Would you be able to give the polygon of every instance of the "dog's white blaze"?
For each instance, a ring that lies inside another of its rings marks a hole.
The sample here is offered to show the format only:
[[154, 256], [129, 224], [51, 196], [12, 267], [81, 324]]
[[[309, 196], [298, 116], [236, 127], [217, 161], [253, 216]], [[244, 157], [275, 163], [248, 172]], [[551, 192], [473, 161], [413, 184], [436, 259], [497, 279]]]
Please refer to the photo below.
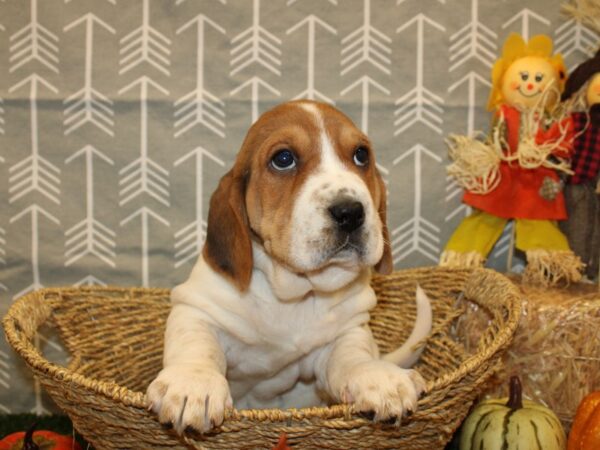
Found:
[[[299, 270], [310, 271], [323, 266], [326, 262], [327, 255], [337, 243], [332, 240], [334, 226], [328, 208], [342, 196], [351, 198], [362, 203], [365, 210], [365, 223], [363, 229], [363, 254], [361, 262], [365, 265], [373, 265], [378, 262], [383, 252], [382, 225], [368, 188], [361, 178], [350, 170], [340, 159], [326, 130], [320, 111], [315, 105], [308, 103], [298, 103], [304, 110], [310, 113], [320, 130], [318, 147], [320, 163], [314, 172], [307, 178], [296, 199], [292, 214], [291, 226], [292, 232], [290, 255], [293, 263]], [[357, 265], [357, 261], [353, 261], [353, 265]]]

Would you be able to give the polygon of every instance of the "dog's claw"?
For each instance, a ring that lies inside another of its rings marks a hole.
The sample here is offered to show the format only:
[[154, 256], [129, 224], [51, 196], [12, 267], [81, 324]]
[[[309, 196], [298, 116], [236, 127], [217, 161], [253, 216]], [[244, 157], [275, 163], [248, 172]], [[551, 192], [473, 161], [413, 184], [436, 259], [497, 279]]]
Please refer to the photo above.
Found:
[[374, 411], [362, 411], [364, 412], [360, 412], [359, 415], [367, 420], [372, 421], [376, 420], [375, 419], [375, 415], [376, 415]]
[[195, 428], [191, 426], [187, 426], [184, 431], [185, 434], [190, 434], [195, 435], [193, 434], [197, 435], [201, 434], [200, 431]]
[[398, 418], [396, 416], [392, 416], [380, 422], [383, 424], [386, 425], [394, 425], [398, 422]]

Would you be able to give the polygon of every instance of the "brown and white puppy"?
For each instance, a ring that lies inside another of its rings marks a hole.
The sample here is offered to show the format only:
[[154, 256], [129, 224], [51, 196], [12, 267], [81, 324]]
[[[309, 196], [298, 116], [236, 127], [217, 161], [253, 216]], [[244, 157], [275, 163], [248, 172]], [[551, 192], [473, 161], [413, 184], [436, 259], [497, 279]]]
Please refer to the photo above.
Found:
[[356, 411], [373, 411], [377, 420], [400, 418], [406, 411], [414, 410], [425, 385], [419, 373], [398, 366], [411, 364], [419, 356], [412, 348], [431, 331], [431, 309], [426, 295], [417, 289], [418, 318], [411, 337], [400, 349], [381, 358], [367, 323], [377, 299], [369, 283], [372, 268], [387, 274], [393, 269], [386, 219], [386, 193], [369, 140], [344, 114], [329, 105], [308, 101], [296, 101], [280, 105], [261, 116], [248, 132], [234, 166], [222, 179], [210, 201], [206, 245], [188, 280], [171, 291], [172, 306], [165, 335], [164, 368], [147, 389], [148, 402], [163, 423], [171, 423], [180, 433], [188, 427], [204, 432], [222, 423], [226, 408], [301, 407], [321, 404], [326, 401], [353, 403]]

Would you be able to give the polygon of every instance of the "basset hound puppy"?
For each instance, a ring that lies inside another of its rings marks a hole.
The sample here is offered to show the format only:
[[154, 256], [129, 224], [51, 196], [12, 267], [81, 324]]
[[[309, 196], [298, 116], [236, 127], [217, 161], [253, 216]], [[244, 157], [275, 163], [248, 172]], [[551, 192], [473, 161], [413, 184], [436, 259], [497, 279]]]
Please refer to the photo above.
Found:
[[353, 404], [356, 412], [374, 412], [375, 420], [400, 419], [405, 412], [414, 410], [426, 383], [416, 371], [402, 368], [414, 363], [420, 351], [413, 348], [431, 332], [431, 311], [429, 301], [423, 291], [417, 288], [417, 319], [410, 338], [400, 349], [381, 357], [368, 325], [370, 311], [377, 301], [369, 282], [372, 269], [384, 274], [392, 271], [393, 265], [386, 219], [386, 189], [376, 167], [372, 144], [347, 116], [329, 105], [310, 101], [293, 101], [278, 106], [262, 115], [249, 130], [233, 167], [221, 180], [210, 201], [206, 242], [202, 252], [187, 281], [171, 290], [172, 307], [166, 326], [163, 369], [147, 389], [148, 404], [162, 423], [170, 423], [180, 433], [190, 428], [203, 433], [222, 423], [227, 408], [296, 408], [338, 401]]

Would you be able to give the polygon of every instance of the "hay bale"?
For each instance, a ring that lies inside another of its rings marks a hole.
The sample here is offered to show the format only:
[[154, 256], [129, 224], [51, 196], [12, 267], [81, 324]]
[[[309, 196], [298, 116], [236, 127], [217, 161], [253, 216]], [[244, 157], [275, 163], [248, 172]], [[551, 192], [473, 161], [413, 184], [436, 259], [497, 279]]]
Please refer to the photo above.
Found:
[[[511, 374], [518, 374], [522, 379], [524, 396], [554, 409], [567, 431], [569, 430], [579, 402], [589, 392], [600, 389], [600, 292], [597, 285], [579, 283], [563, 288], [545, 288], [522, 284], [520, 278], [513, 276], [512, 280], [519, 286], [523, 294], [523, 307], [521, 319], [512, 343], [504, 356], [504, 369], [494, 378], [485, 396], [507, 396], [506, 383]], [[468, 314], [462, 317], [457, 331], [465, 340], [467, 347], [471, 347], [487, 324], [486, 313], [472, 306]]]

